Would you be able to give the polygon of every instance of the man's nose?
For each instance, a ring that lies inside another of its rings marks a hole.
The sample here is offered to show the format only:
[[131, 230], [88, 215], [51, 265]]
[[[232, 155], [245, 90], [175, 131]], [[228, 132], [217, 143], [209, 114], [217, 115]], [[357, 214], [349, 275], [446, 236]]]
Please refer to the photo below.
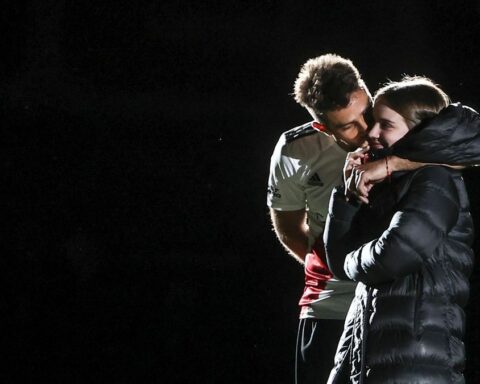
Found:
[[364, 133], [368, 131], [369, 127], [367, 120], [366, 121], [365, 117], [362, 117], [362, 119], [360, 119], [360, 126], [363, 133]]
[[367, 135], [370, 139], [371, 138], [377, 139], [379, 136], [380, 129], [379, 128], [379, 123], [376, 123], [368, 130]]

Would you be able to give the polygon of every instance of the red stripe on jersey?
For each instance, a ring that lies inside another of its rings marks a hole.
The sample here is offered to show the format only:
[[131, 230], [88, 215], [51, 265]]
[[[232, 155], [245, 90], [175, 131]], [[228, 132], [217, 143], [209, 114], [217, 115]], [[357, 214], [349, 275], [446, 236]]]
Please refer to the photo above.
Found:
[[324, 124], [319, 123], [315, 121], [314, 120], [311, 124], [311, 126], [317, 130], [322, 131], [320, 132], [325, 132], [326, 130], [326, 125]]
[[302, 296], [299, 302], [300, 307], [301, 306], [307, 305], [318, 299], [319, 295], [325, 288], [327, 282], [334, 276], [329, 269], [326, 260], [324, 246], [322, 239], [321, 238], [316, 241], [313, 247], [311, 254], [306, 257], [305, 264], [305, 288]]

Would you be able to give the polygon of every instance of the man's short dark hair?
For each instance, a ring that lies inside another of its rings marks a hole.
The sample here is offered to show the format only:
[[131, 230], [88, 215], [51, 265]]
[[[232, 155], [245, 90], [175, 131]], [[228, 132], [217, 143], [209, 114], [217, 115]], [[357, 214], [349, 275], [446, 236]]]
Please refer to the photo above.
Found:
[[368, 93], [366, 86], [361, 78], [358, 70], [350, 60], [335, 54], [326, 54], [324, 55], [310, 59], [303, 65], [295, 82], [294, 91], [295, 100], [301, 105], [320, 115], [325, 112], [334, 110], [345, 107], [349, 104], [350, 94], [354, 91], [362, 88]]

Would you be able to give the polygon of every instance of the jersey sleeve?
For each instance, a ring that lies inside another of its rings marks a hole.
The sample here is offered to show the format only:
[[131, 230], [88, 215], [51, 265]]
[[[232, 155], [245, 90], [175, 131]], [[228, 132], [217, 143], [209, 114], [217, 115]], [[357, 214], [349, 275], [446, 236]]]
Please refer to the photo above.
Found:
[[282, 135], [275, 149], [271, 158], [269, 179], [268, 184], [267, 205], [275, 210], [286, 211], [290, 211], [304, 209], [306, 205], [306, 199], [305, 188], [300, 184], [299, 169], [299, 160], [289, 156], [285, 142], [285, 136]]

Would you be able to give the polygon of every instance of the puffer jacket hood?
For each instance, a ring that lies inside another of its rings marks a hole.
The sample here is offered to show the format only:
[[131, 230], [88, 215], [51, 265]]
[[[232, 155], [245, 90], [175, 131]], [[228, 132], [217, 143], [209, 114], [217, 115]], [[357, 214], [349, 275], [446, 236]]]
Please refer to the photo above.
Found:
[[392, 146], [390, 153], [399, 157], [415, 161], [429, 163], [439, 163], [455, 165], [480, 165], [480, 116], [476, 111], [469, 107], [458, 103], [454, 103], [445, 108], [435, 117], [418, 125]]

